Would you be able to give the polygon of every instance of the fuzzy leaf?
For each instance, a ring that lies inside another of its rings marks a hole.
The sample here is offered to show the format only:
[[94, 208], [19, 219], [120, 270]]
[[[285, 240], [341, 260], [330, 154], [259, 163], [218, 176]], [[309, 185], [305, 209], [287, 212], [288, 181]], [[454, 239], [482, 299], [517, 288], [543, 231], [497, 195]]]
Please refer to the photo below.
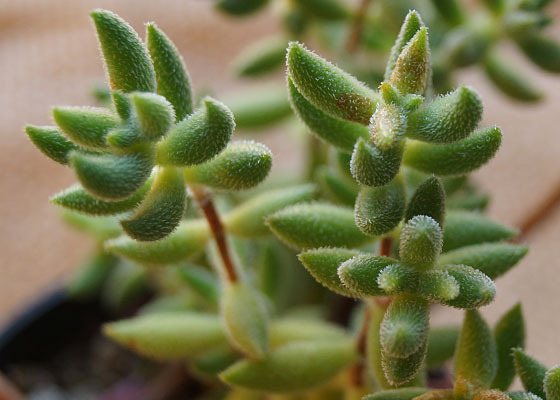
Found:
[[146, 140], [136, 125], [136, 123], [132, 123], [128, 126], [124, 126], [115, 128], [109, 131], [106, 137], [106, 142], [111, 146], [116, 149], [130, 149], [134, 145]]
[[209, 269], [192, 264], [184, 265], [179, 267], [179, 274], [189, 288], [199, 296], [210, 304], [214, 306], [218, 304], [220, 296], [220, 291], [219, 282], [217, 276], [212, 272]]
[[537, 33], [534, 34], [525, 35], [518, 40], [518, 44], [522, 50], [529, 59], [543, 70], [555, 73], [560, 73], [560, 43], [554, 40]]
[[342, 150], [349, 152], [352, 151], [356, 142], [360, 138], [366, 138], [369, 136], [368, 129], [361, 124], [332, 117], [313, 105], [298, 91], [289, 76], [287, 79], [288, 91], [291, 105], [295, 113], [308, 128], [320, 138]]
[[266, 218], [266, 223], [273, 232], [285, 243], [297, 249], [307, 249], [325, 246], [340, 247], [356, 247], [369, 242], [370, 238], [366, 236], [356, 227], [351, 209], [323, 203], [310, 203], [306, 204], [298, 204], [287, 207]]
[[72, 150], [76, 150], [78, 148], [74, 144], [65, 138], [56, 127], [27, 125], [25, 128], [26, 133], [35, 146], [46, 156], [59, 163], [64, 165], [68, 163], [68, 155]]
[[382, 150], [386, 150], [398, 144], [404, 135], [407, 128], [407, 117], [400, 108], [394, 104], [384, 104], [378, 106], [372, 117], [369, 128], [371, 137], [376, 146]]
[[227, 190], [245, 190], [255, 186], [262, 182], [268, 174], [272, 165], [272, 155], [269, 149], [262, 144], [251, 141], [239, 141], [229, 144], [227, 148], [217, 156], [203, 164], [185, 168], [185, 178], [188, 183], [196, 183], [208, 186], [213, 188]]
[[119, 90], [112, 90], [111, 95], [114, 107], [116, 112], [120, 117], [121, 119], [125, 121], [129, 119], [131, 115], [132, 111], [132, 103], [128, 95]]
[[442, 303], [456, 308], [467, 309], [479, 308], [488, 304], [494, 300], [496, 292], [496, 288], [492, 280], [480, 271], [468, 266], [463, 265], [445, 266], [443, 269], [456, 280], [459, 286], [459, 295], [451, 300], [442, 302]]
[[85, 189], [94, 196], [104, 200], [114, 201], [119, 200], [123, 200], [131, 196], [143, 185], [151, 174], [153, 163], [153, 157], [150, 149], [141, 149], [141, 151], [131, 154], [117, 156], [108, 154], [98, 155], [91, 155], [75, 151], [69, 154], [70, 163], [76, 173], [78, 178]]
[[387, 266], [381, 271], [377, 278], [377, 282], [379, 287], [389, 294], [395, 294], [407, 291], [413, 290], [416, 288], [418, 277], [418, 273], [413, 269], [397, 264]]
[[428, 81], [431, 76], [430, 71], [430, 52], [427, 29], [426, 27], [421, 27], [410, 40], [402, 50], [398, 58], [390, 78], [390, 83], [403, 94], [423, 94], [428, 84]]
[[498, 370], [491, 387], [504, 391], [508, 389], [514, 380], [515, 374], [515, 369], [512, 351], [513, 348], [523, 348], [525, 343], [525, 325], [520, 303], [518, 303], [504, 314], [496, 324], [494, 328], [494, 336], [497, 344], [498, 362]]
[[136, 352], [152, 358], [163, 360], [178, 360], [205, 352], [214, 348], [222, 346], [227, 343], [219, 318], [214, 315], [190, 312], [177, 312], [175, 313], [153, 313], [111, 323], [104, 325], [104, 333], [112, 339]]
[[354, 360], [354, 342], [350, 340], [331, 341], [325, 340], [293, 342], [272, 351], [268, 357], [262, 360], [244, 360], [235, 364], [220, 374], [222, 380], [231, 385], [265, 392], [278, 393], [290, 392], [308, 389], [328, 381]]
[[428, 368], [437, 367], [442, 365], [447, 361], [452, 358], [455, 351], [456, 344], [459, 336], [460, 330], [458, 327], [431, 327], [428, 339], [428, 345], [426, 357], [426, 364]]
[[432, 266], [440, 255], [442, 247], [442, 232], [438, 223], [430, 217], [423, 215], [417, 215], [406, 222], [401, 231], [399, 254], [402, 261], [407, 265], [421, 269]]
[[146, 44], [153, 62], [157, 81], [157, 93], [165, 97], [173, 106], [175, 113], [175, 121], [179, 122], [192, 113], [193, 109], [191, 82], [183, 60], [177, 49], [168, 37], [153, 23], [146, 24], [147, 32]]
[[500, 224], [485, 217], [478, 213], [463, 211], [450, 211], [447, 215], [447, 220], [443, 234], [443, 253], [448, 251], [472, 245], [488, 242], [495, 242], [511, 238], [518, 234], [516, 230]]
[[459, 283], [457, 281], [454, 277], [445, 271], [437, 270], [433, 270], [420, 274], [418, 282], [417, 291], [418, 294], [429, 301], [439, 303], [455, 299], [459, 295], [460, 291]]
[[156, 88], [156, 75], [148, 52], [135, 31], [121, 18], [110, 11], [98, 9], [90, 13], [96, 27], [98, 38], [104, 58], [111, 88], [121, 90], [126, 93], [135, 91], [154, 92]]
[[377, 98], [375, 93], [353, 77], [327, 61], [309, 51], [302, 45], [296, 42], [290, 42], [287, 54], [287, 63], [289, 76], [298, 91], [311, 103], [323, 111], [333, 116], [367, 125], [376, 108]]
[[281, 67], [285, 61], [286, 49], [288, 45], [288, 41], [282, 36], [274, 36], [264, 38], [252, 44], [241, 52], [234, 62], [234, 69], [236, 74], [241, 77], [253, 77], [263, 75], [271, 72]]
[[390, 265], [398, 263], [394, 259], [386, 257], [363, 254], [354, 257], [340, 264], [338, 271], [338, 276], [345, 286], [351, 291], [362, 297], [371, 296], [381, 296], [387, 294], [379, 286], [377, 282], [379, 275], [384, 268]]
[[135, 92], [130, 95], [131, 100], [135, 110], [135, 114], [137, 117], [142, 134], [149, 140], [157, 140], [167, 132], [175, 120], [175, 115], [172, 105], [167, 101], [165, 97], [151, 93], [147, 93]]
[[203, 106], [187, 118], [175, 125], [158, 145], [157, 150], [157, 162], [162, 165], [189, 166], [202, 163], [213, 158], [225, 148], [231, 139], [235, 126], [232, 113], [224, 104], [207, 96], [203, 101]]
[[121, 221], [121, 225], [126, 233], [133, 238], [140, 241], [154, 241], [162, 239], [167, 236], [176, 229], [184, 213], [186, 198], [186, 189], [182, 173], [179, 169], [171, 167], [160, 169], [153, 185], [140, 205], [130, 217]]
[[486, 128], [477, 130], [464, 140], [455, 143], [444, 145], [436, 145], [419, 142], [408, 141], [404, 156], [404, 163], [409, 166], [423, 172], [439, 175], [459, 175], [468, 173], [475, 170], [490, 160], [495, 154], [501, 143], [501, 138], [502, 134], [500, 128], [494, 127]]
[[375, 144], [366, 142], [363, 138], [359, 138], [354, 147], [350, 165], [352, 175], [357, 182], [366, 186], [374, 186], [376, 187], [385, 185], [395, 178], [400, 169], [404, 148], [403, 141], [390, 148], [385, 150], [378, 148]]
[[224, 285], [224, 292], [221, 301], [221, 312], [229, 339], [234, 346], [245, 354], [252, 358], [263, 358], [268, 351], [269, 343], [269, 339], [268, 316], [264, 305], [258, 294], [251, 288], [242, 283], [236, 282], [232, 282]]
[[333, 202], [352, 207], [354, 206], [358, 193], [359, 188], [355, 183], [343, 177], [335, 170], [327, 166], [320, 166], [315, 173], [315, 179], [318, 183], [321, 189], [322, 194], [328, 199], [332, 200]]
[[498, 359], [496, 345], [490, 329], [477, 310], [470, 310], [465, 313], [465, 317], [462, 330], [458, 340], [454, 363], [456, 381], [464, 381], [476, 388], [487, 388], [495, 377], [497, 369]]
[[376, 236], [388, 233], [397, 226], [403, 217], [405, 205], [405, 200], [404, 185], [402, 179], [398, 178], [385, 186], [372, 188], [365, 187], [361, 189], [356, 200], [354, 211], [355, 225], [365, 234], [372, 236]]
[[341, 295], [352, 297], [356, 296], [342, 283], [338, 274], [338, 269], [341, 264], [361, 253], [355, 250], [350, 250], [342, 248], [320, 248], [306, 251], [298, 255], [299, 259], [312, 276], [321, 284], [331, 290]]
[[540, 397], [530, 392], [527, 392], [517, 391], [515, 392], [507, 392], [507, 394], [510, 398], [512, 400], [542, 400]]
[[210, 233], [206, 221], [202, 220], [183, 221], [174, 232], [162, 240], [154, 242], [138, 242], [126, 236], [122, 236], [106, 243], [106, 249], [128, 259], [142, 263], [160, 265], [183, 261], [199, 253], [205, 246], [209, 238]]
[[424, 341], [424, 342], [416, 352], [405, 358], [395, 357], [382, 353], [382, 364], [384, 373], [387, 380], [392, 386], [401, 385], [410, 381], [417, 375], [421, 367], [426, 354], [427, 340]]
[[216, 3], [216, 7], [220, 10], [228, 14], [236, 16], [244, 16], [254, 12], [266, 5], [268, 2], [268, 0], [220, 0]]
[[547, 371], [544, 381], [544, 390], [546, 394], [546, 400], [560, 400], [560, 366], [558, 365]]
[[109, 110], [103, 108], [85, 107], [55, 107], [53, 110], [53, 118], [62, 131], [74, 142], [80, 145], [93, 150], [102, 149], [106, 147], [105, 137], [111, 128], [116, 127], [119, 121], [117, 117]]
[[542, 364], [530, 356], [521, 349], [517, 348], [512, 351], [514, 359], [514, 363], [516, 371], [526, 391], [530, 392], [538, 396], [542, 399], [547, 399], [544, 387], [544, 382], [547, 372], [547, 368]]
[[287, 344], [293, 342], [311, 341], [320, 340], [327, 340], [336, 341], [349, 339], [348, 334], [341, 326], [332, 323], [328, 323], [320, 320], [306, 319], [291, 317], [287, 317], [270, 322], [270, 345], [273, 349]]
[[310, 184], [296, 186], [268, 191], [254, 197], [238, 206], [226, 214], [223, 219], [223, 222], [227, 232], [233, 235], [243, 237], [260, 237], [270, 232], [268, 227], [265, 224], [266, 217], [290, 205], [311, 200], [315, 197], [316, 189], [314, 185]]
[[446, 194], [441, 180], [435, 176], [431, 176], [419, 185], [408, 203], [405, 214], [405, 222], [418, 215], [422, 215], [430, 217], [433, 219], [442, 227], [444, 226], [445, 210], [445, 198]]
[[256, 130], [264, 128], [284, 120], [292, 114], [292, 110], [285, 91], [284, 87], [267, 85], [254, 90], [240, 92], [233, 98], [228, 99], [227, 103], [234, 116], [237, 129]]
[[466, 138], [478, 125], [482, 117], [483, 108], [482, 101], [477, 92], [467, 86], [462, 86], [454, 91], [446, 95], [425, 103], [416, 111], [410, 114], [408, 121], [408, 128], [405, 135], [410, 138], [426, 142], [445, 144], [446, 143], [452, 143]]
[[384, 390], [378, 391], [372, 394], [366, 396], [361, 399], [364, 400], [411, 400], [427, 392], [429, 389], [418, 387], [408, 387], [404, 388]]
[[397, 61], [403, 50], [410, 41], [420, 29], [424, 27], [424, 24], [420, 16], [417, 11], [411, 9], [408, 13], [402, 25], [396, 41], [391, 50], [385, 73], [385, 79], [386, 81], [390, 80], [392, 74], [395, 68]]

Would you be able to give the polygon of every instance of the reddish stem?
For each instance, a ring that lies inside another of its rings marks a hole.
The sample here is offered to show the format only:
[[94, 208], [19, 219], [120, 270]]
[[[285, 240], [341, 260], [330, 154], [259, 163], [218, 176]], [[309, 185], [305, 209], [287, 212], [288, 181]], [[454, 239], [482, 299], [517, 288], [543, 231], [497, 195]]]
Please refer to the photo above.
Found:
[[531, 231], [548, 217], [556, 208], [560, 202], [560, 183], [555, 186], [555, 188], [543, 201], [537, 208], [522, 221], [519, 227], [520, 233], [515, 241], [520, 241], [526, 238], [526, 237]]
[[371, 0], [362, 0], [355, 16], [353, 26], [349, 36], [348, 41], [346, 46], [349, 53], [353, 53], [356, 49], [361, 37], [363, 29], [364, 21], [366, 16], [367, 10]]

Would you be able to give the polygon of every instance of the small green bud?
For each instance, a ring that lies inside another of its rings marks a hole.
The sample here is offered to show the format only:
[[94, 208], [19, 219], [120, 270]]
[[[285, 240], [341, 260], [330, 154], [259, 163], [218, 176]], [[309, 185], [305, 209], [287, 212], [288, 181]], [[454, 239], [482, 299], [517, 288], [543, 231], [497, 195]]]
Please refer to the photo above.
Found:
[[234, 117], [236, 128], [247, 130], [258, 130], [272, 125], [284, 120], [292, 114], [292, 110], [286, 94], [285, 88], [281, 86], [271, 85], [266, 86], [241, 92], [236, 92], [236, 97], [228, 99], [227, 103]]
[[218, 304], [220, 296], [220, 291], [219, 282], [217, 276], [207, 268], [202, 267], [192, 264], [188, 264], [179, 266], [179, 274], [189, 288], [201, 298], [214, 307]]
[[117, 263], [118, 259], [114, 256], [103, 252], [99, 252], [85, 262], [80, 268], [72, 277], [68, 283], [66, 288], [71, 298], [82, 299], [92, 299], [99, 295], [105, 281], [108, 276]]
[[130, 96], [132, 101], [142, 134], [149, 140], [156, 140], [165, 135], [175, 120], [174, 110], [171, 104], [162, 96], [152, 93], [133, 92]]
[[435, 7], [441, 16], [452, 26], [459, 25], [463, 23], [465, 18], [464, 13], [459, 0], [432, 0], [431, 2]]
[[443, 252], [445, 252], [467, 246], [488, 242], [496, 242], [512, 238], [517, 234], [516, 230], [503, 225], [489, 219], [479, 213], [463, 211], [450, 211], [447, 216], [447, 220], [443, 234]]
[[205, 185], [213, 188], [227, 190], [245, 190], [255, 186], [262, 182], [268, 174], [272, 165], [272, 155], [269, 149], [262, 144], [251, 141], [239, 141], [229, 144], [225, 150], [212, 159], [202, 164], [185, 168], [185, 178], [188, 183], [195, 183]]
[[228, 384], [269, 393], [281, 393], [305, 390], [321, 384], [329, 380], [354, 361], [354, 340], [340, 340], [335, 342], [328, 340], [313, 341], [293, 342], [272, 351], [268, 357], [262, 360], [244, 360], [235, 364], [220, 374], [220, 378]]
[[442, 301], [443, 304], [462, 309], [470, 309], [479, 308], [488, 304], [494, 300], [496, 292], [496, 288], [492, 280], [487, 276], [481, 272], [471, 267], [464, 265], [445, 266], [443, 270], [453, 277], [459, 285], [459, 294], [451, 300]]
[[326, 246], [339, 247], [356, 247], [371, 241], [369, 237], [364, 235], [356, 226], [354, 222], [354, 216], [351, 209], [323, 203], [310, 203], [306, 204], [298, 204], [287, 207], [266, 218], [266, 223], [275, 235], [288, 245], [297, 249], [308, 249]]
[[309, 51], [302, 45], [296, 42], [290, 42], [287, 54], [287, 63], [289, 76], [297, 89], [309, 102], [323, 111], [333, 116], [367, 125], [376, 108], [377, 100], [377, 95], [363, 84], [347, 73], [320, 57]]
[[281, 67], [285, 60], [286, 49], [288, 45], [288, 41], [283, 36], [274, 36], [264, 38], [252, 44], [247, 48], [243, 49], [241, 53], [234, 62], [234, 69], [236, 74], [241, 77], [253, 77], [263, 75], [271, 72]]
[[402, 179], [398, 178], [384, 186], [372, 188], [367, 187], [363, 187], [360, 191], [356, 200], [354, 211], [354, 217], [356, 226], [365, 234], [372, 236], [377, 236], [385, 234], [394, 229], [399, 223], [403, 217], [405, 205], [405, 198], [404, 185]]
[[395, 104], [384, 104], [378, 106], [371, 119], [369, 130], [373, 141], [379, 149], [386, 150], [399, 142], [403, 137], [407, 127], [407, 117]]
[[398, 58], [390, 78], [390, 83], [403, 94], [423, 94], [426, 89], [429, 80], [431, 76], [430, 71], [430, 52], [427, 29], [426, 27], [421, 27], [410, 40], [402, 50]]
[[388, 184], [398, 173], [400, 169], [404, 148], [403, 142], [398, 143], [394, 146], [385, 150], [381, 149], [372, 143], [368, 143], [360, 137], [353, 150], [350, 167], [352, 175], [357, 182], [366, 186], [382, 186]]
[[233, 345], [245, 354], [252, 358], [263, 358], [268, 351], [269, 343], [269, 339], [268, 318], [266, 309], [258, 293], [248, 286], [242, 283], [234, 282], [228, 283], [224, 286], [224, 292], [221, 301], [221, 312], [229, 339]]
[[437, 175], [459, 175], [468, 173], [474, 171], [487, 162], [494, 156], [501, 143], [502, 134], [500, 129], [495, 126], [493, 127], [480, 129], [475, 131], [467, 138], [455, 143], [444, 145], [436, 145], [419, 142], [408, 141], [404, 156], [404, 163], [409, 166], [425, 173], [433, 173]]
[[296, 0], [297, 4], [300, 6], [311, 15], [316, 18], [333, 21], [346, 19], [351, 16], [350, 10], [346, 7], [344, 2], [339, 0]]
[[203, 101], [203, 106], [188, 117], [175, 125], [157, 147], [157, 163], [162, 165], [189, 166], [202, 163], [211, 159], [224, 150], [231, 139], [235, 126], [232, 113], [224, 104], [207, 96]]
[[144, 150], [140, 152], [119, 156], [109, 154], [97, 155], [92, 155], [75, 151], [69, 154], [70, 163], [76, 173], [78, 178], [85, 189], [93, 195], [101, 199], [110, 201], [123, 200], [134, 194], [146, 181], [151, 173], [153, 165], [153, 158], [151, 150]]
[[159, 265], [183, 261], [197, 254], [205, 248], [210, 235], [208, 226], [205, 220], [193, 220], [182, 222], [176, 230], [164, 239], [154, 242], [138, 242], [125, 235], [105, 243], [108, 250], [128, 259], [141, 263]]
[[422, 268], [429, 267], [435, 263], [441, 252], [443, 242], [441, 229], [438, 223], [430, 217], [422, 215], [417, 215], [408, 221], [401, 230], [399, 255], [402, 261], [407, 265], [422, 269]]
[[350, 250], [342, 248], [319, 248], [306, 251], [299, 254], [298, 258], [309, 272], [320, 284], [337, 293], [344, 296], [354, 297], [355, 296], [342, 282], [338, 274], [338, 268], [344, 262], [361, 253], [355, 250]]
[[419, 30], [425, 26], [420, 16], [417, 11], [411, 9], [408, 13], [402, 25], [396, 41], [392, 48], [387, 64], [385, 75], [385, 80], [389, 81], [395, 68], [397, 61], [403, 50]]
[[219, 0], [216, 4], [217, 9], [228, 14], [235, 16], [244, 16], [253, 13], [267, 4], [269, 0]]
[[432, 176], [428, 178], [418, 186], [408, 204], [405, 214], [405, 223], [417, 215], [422, 215], [430, 217], [436, 221], [440, 227], [444, 227], [445, 209], [445, 201], [446, 193], [441, 180], [437, 176]]
[[390, 265], [383, 269], [376, 279], [379, 287], [389, 294], [396, 294], [415, 289], [417, 284], [418, 274], [416, 270], [397, 264], [393, 265]]
[[256, 196], [233, 209], [224, 216], [223, 222], [227, 232], [235, 236], [246, 237], [259, 237], [270, 232], [268, 228], [265, 224], [266, 217], [290, 205], [311, 200], [315, 197], [316, 189], [314, 185], [310, 184], [296, 186], [268, 191]]
[[538, 396], [542, 399], [547, 399], [544, 387], [544, 381], [546, 377], [547, 369], [545, 366], [527, 354], [520, 348], [516, 348], [511, 352], [513, 353], [515, 369], [526, 391], [534, 394]]
[[488, 388], [496, 375], [498, 360], [496, 345], [490, 329], [477, 310], [470, 310], [465, 313], [465, 317], [462, 330], [458, 339], [454, 362], [456, 382], [465, 381], [474, 387], [483, 388]]
[[165, 97], [173, 106], [175, 113], [175, 122], [181, 121], [193, 111], [191, 81], [183, 60], [177, 49], [168, 37], [153, 22], [146, 25], [147, 32], [146, 45], [149, 51], [154, 66], [157, 82], [157, 93]]
[[72, 150], [76, 150], [78, 146], [76, 146], [62, 135], [56, 127], [27, 125], [25, 128], [26, 133], [35, 146], [46, 156], [59, 163], [64, 165], [68, 163], [68, 155]]
[[190, 312], [178, 312], [174, 313], [152, 313], [104, 325], [104, 333], [112, 339], [136, 352], [152, 358], [163, 360], [180, 360], [222, 346], [227, 343], [219, 318], [214, 315]]
[[494, 336], [497, 344], [498, 364], [498, 368], [496, 376], [493, 381], [491, 387], [504, 391], [508, 389], [514, 380], [515, 374], [515, 369], [512, 351], [513, 348], [523, 348], [525, 343], [525, 325], [520, 303], [518, 303], [505, 313], [496, 324], [494, 328]]
[[417, 397], [427, 392], [429, 389], [418, 387], [405, 387], [407, 388], [392, 389], [386, 390], [382, 390], [366, 396], [361, 400], [412, 400]]
[[121, 225], [126, 233], [133, 238], [140, 241], [154, 241], [162, 239], [175, 230], [182, 218], [184, 213], [186, 198], [186, 188], [182, 173], [178, 168], [168, 167], [159, 171], [153, 185], [140, 205], [131, 216], [126, 219], [121, 221]]
[[543, 70], [555, 73], [560, 73], [560, 43], [554, 40], [537, 33], [530, 35], [526, 35], [518, 39], [518, 44], [521, 49], [529, 59]]
[[560, 400], [560, 366], [558, 365], [547, 371], [544, 381], [544, 388], [546, 395], [547, 400]]
[[111, 128], [116, 127], [119, 122], [117, 117], [110, 111], [104, 108], [84, 107], [55, 107], [53, 110], [53, 118], [62, 131], [74, 142], [80, 145], [93, 150], [102, 149], [106, 147], [105, 137]]
[[111, 88], [121, 90], [126, 93], [135, 91], [154, 92], [156, 88], [156, 75], [148, 52], [136, 32], [121, 18], [110, 11], [98, 9], [90, 13], [95, 25], [99, 41], [104, 58]]
[[333, 202], [352, 207], [354, 206], [356, 198], [358, 194], [359, 187], [353, 182], [344, 177], [340, 176], [340, 173], [332, 168], [327, 166], [320, 166], [315, 173], [315, 179], [318, 183], [321, 189], [322, 194], [328, 199], [333, 201]]
[[482, 117], [483, 108], [482, 101], [477, 92], [467, 86], [462, 86], [454, 91], [446, 95], [427, 102], [416, 111], [410, 114], [406, 136], [413, 139], [427, 142], [444, 144], [456, 142], [465, 138], [477, 127]]
[[441, 303], [455, 299], [460, 294], [460, 286], [456, 279], [446, 271], [438, 270], [433, 270], [420, 274], [417, 284], [417, 293], [424, 298], [432, 302]]
[[394, 357], [386, 354], [382, 354], [382, 365], [385, 377], [390, 384], [394, 386], [405, 384], [414, 378], [419, 372], [426, 354], [427, 340], [424, 341], [424, 342], [416, 352], [405, 358]]
[[459, 327], [451, 327], [431, 327], [428, 339], [428, 347], [425, 361], [428, 368], [439, 367], [453, 357], [460, 331]]
[[340, 264], [338, 271], [338, 276], [345, 286], [351, 291], [362, 297], [371, 296], [381, 296], [386, 294], [383, 289], [378, 286], [378, 277], [382, 270], [389, 265], [396, 264], [397, 260], [386, 257], [363, 254], [354, 257]]
[[341, 327], [332, 323], [328, 323], [320, 320], [307, 319], [292, 317], [288, 317], [272, 321], [270, 328], [270, 344], [273, 349], [294, 342], [326, 340], [336, 341], [349, 339], [348, 333]]
[[81, 214], [73, 211], [63, 210], [61, 216], [64, 222], [76, 229], [94, 237], [100, 242], [119, 236], [123, 232], [116, 217], [94, 217]]
[[295, 113], [308, 128], [320, 138], [342, 150], [349, 152], [352, 151], [356, 142], [360, 138], [368, 138], [368, 129], [361, 124], [332, 117], [316, 107], [312, 104], [298, 91], [289, 76], [287, 82], [290, 101]]

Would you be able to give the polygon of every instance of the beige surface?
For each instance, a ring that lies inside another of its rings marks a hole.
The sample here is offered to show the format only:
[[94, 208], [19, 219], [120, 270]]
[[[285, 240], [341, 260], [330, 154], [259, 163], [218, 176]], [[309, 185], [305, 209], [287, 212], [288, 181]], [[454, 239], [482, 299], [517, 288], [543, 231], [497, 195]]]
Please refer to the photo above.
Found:
[[[31, 298], [72, 270], [88, 251], [89, 242], [66, 228], [57, 220], [55, 208], [48, 203], [48, 197], [74, 181], [71, 171], [48, 160], [29, 144], [21, 129], [24, 123], [49, 124], [49, 108], [55, 104], [81, 105], [90, 103], [87, 86], [104, 78], [92, 27], [86, 12], [95, 7], [111, 8], [129, 21], [142, 33], [144, 21], [153, 20], [171, 36], [184, 56], [197, 89], [212, 87], [216, 93], [221, 94], [234, 89], [232, 76], [228, 74], [227, 64], [243, 45], [276, 28], [266, 12], [254, 20], [234, 21], [217, 15], [206, 0], [151, 1], [147, 0], [83, 1], [54, 0], [46, 1], [0, 0], [0, 120], [2, 124], [0, 168], [0, 322], [5, 320]], [[560, 123], [560, 79], [546, 74], [535, 75], [535, 70], [521, 60], [522, 67], [530, 72], [547, 94], [547, 101], [541, 106], [521, 106], [510, 103], [489, 87], [476, 71], [465, 73], [461, 80], [476, 86], [486, 103], [485, 123], [501, 125], [505, 133], [503, 146], [497, 157], [476, 176], [495, 197], [489, 212], [498, 219], [516, 225], [537, 205], [556, 182], [560, 182], [560, 138], [558, 134]], [[557, 333], [560, 329], [560, 297], [558, 293], [560, 261], [560, 210], [556, 210], [549, 221], [527, 239], [532, 248], [529, 256], [511, 273], [497, 282], [499, 291], [497, 301], [483, 311], [492, 320], [519, 299], [523, 302], [529, 325], [529, 350], [549, 365], [560, 362], [560, 343]], [[281, 134], [266, 139], [277, 159], [290, 157], [294, 150]], [[436, 321], [448, 315], [460, 320], [461, 312], [446, 310], [435, 316]]]

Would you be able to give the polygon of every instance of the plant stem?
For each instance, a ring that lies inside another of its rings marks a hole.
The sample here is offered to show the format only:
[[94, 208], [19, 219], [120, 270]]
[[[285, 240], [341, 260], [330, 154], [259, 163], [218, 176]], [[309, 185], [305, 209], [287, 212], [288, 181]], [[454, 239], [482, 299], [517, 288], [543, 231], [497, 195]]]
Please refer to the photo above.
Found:
[[353, 25], [346, 46], [348, 53], [353, 53], [356, 49], [362, 34], [364, 22], [366, 16], [367, 10], [371, 0], [361, 0], [360, 5], [355, 15]]
[[552, 213], [560, 203], [560, 181], [555, 187], [555, 188], [543, 201], [540, 205], [533, 210], [521, 223], [519, 227], [520, 233], [514, 240], [518, 242], [526, 238], [526, 237], [531, 231], [548, 217], [550, 213]]
[[189, 188], [193, 194], [199, 206], [202, 210], [209, 225], [221, 256], [227, 277], [230, 282], [235, 282], [238, 278], [236, 270], [229, 250], [223, 225], [214, 204], [211, 194], [201, 187], [200, 186], [190, 185]]
[[357, 341], [356, 346], [359, 359], [352, 368], [350, 372], [350, 381], [354, 387], [360, 387], [363, 385], [365, 365], [365, 360], [367, 339], [368, 331], [371, 319], [371, 314], [370, 310], [367, 305], [364, 312], [362, 325]]

